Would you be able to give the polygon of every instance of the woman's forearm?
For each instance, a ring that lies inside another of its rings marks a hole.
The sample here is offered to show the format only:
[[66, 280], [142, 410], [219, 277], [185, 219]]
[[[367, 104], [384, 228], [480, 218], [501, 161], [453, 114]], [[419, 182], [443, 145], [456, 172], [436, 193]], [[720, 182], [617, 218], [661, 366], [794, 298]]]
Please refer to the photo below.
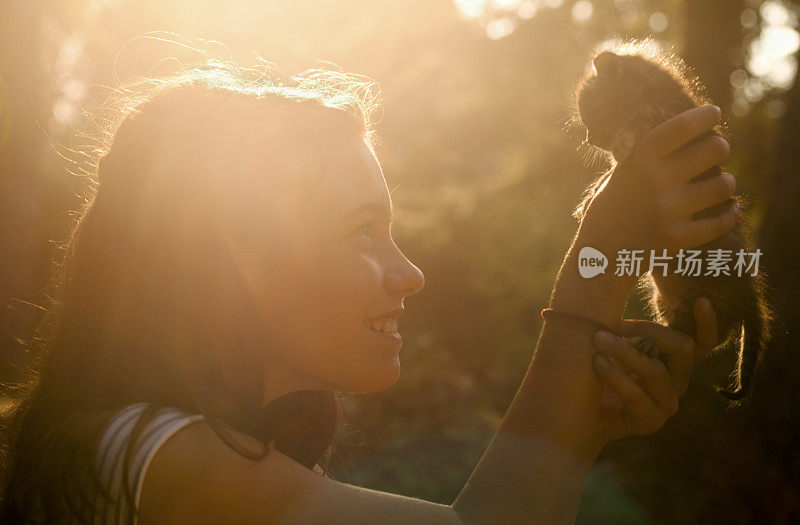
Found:
[[[586, 476], [603, 443], [596, 431], [601, 404], [601, 385], [592, 366], [594, 328], [577, 321], [555, 317], [545, 322], [529, 369], [499, 429], [452, 508], [467, 523], [563, 523], [573, 521]], [[735, 210], [713, 221], [695, 222], [692, 214], [713, 205], [697, 185], [687, 184], [690, 178], [725, 160], [730, 149], [725, 141], [717, 138], [701, 140], [688, 147], [682, 147], [713, 128], [721, 120], [719, 108], [707, 105], [683, 112], [640, 136], [633, 152], [613, 170], [589, 203], [580, 229], [561, 267], [551, 301], [551, 307], [590, 316], [609, 325], [616, 325], [623, 312], [628, 295], [637, 277], [616, 278], [612, 269], [591, 279], [582, 279], [578, 272], [578, 252], [587, 245], [602, 251], [612, 262], [618, 249], [699, 246], [728, 232], [738, 219]]]
[[[595, 329], [582, 323], [568, 319], [550, 318], [541, 332], [531, 364], [499, 429], [453, 506], [465, 523], [572, 523], [587, 474], [603, 443], [599, 442], [595, 433], [601, 398], [601, 386], [592, 367], [592, 357], [595, 352], [591, 339]], [[613, 262], [617, 247], [603, 240], [604, 236], [581, 229], [576, 236], [559, 272], [551, 300], [552, 308], [588, 315], [613, 327], [622, 315], [628, 295], [636, 277], [618, 278], [613, 275], [613, 269], [591, 279], [583, 279], [578, 272], [577, 254], [583, 246], [591, 246], [602, 251]]]

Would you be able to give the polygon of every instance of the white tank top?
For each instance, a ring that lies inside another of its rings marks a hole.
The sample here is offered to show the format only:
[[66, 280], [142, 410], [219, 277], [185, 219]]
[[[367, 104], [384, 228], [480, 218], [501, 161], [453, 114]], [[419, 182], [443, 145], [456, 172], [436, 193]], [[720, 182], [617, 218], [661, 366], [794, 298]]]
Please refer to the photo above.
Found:
[[[128, 523], [131, 512], [124, 495], [123, 474], [123, 461], [126, 448], [132, 431], [142, 412], [146, 407], [147, 403], [139, 403], [125, 407], [113, 416], [107, 425], [100, 440], [97, 452], [97, 467], [101, 480], [114, 499], [120, 501], [119, 509], [101, 496], [96, 499], [99, 512], [94, 519], [94, 523], [100, 525], [115, 525]], [[129, 465], [129, 486], [134, 489], [134, 501], [137, 508], [145, 474], [150, 462], [159, 448], [175, 433], [189, 424], [203, 419], [203, 414], [191, 414], [176, 408], [164, 407], [157, 410], [148, 422], [137, 440]], [[138, 523], [134, 516], [133, 524]]]

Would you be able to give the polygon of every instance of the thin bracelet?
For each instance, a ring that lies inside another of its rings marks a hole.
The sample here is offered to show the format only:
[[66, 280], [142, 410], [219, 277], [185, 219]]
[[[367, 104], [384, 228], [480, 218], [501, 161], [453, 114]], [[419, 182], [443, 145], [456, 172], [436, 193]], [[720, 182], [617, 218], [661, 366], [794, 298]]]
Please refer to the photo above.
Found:
[[611, 327], [601, 322], [584, 315], [577, 314], [555, 310], [551, 308], [544, 308], [540, 314], [542, 318], [546, 320], [548, 317], [555, 316], [559, 316], [583, 322], [591, 325], [597, 328], [611, 333], [622, 338], [623, 336]]

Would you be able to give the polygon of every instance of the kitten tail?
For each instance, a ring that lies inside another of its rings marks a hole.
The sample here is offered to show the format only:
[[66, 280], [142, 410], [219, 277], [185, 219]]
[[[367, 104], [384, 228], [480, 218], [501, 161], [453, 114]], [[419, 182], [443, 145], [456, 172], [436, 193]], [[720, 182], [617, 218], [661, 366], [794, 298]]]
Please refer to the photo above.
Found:
[[765, 348], [769, 338], [772, 315], [765, 299], [758, 291], [763, 288], [757, 284], [755, 300], [749, 302], [755, 306], [744, 318], [742, 327], [743, 333], [738, 354], [736, 380], [736, 389], [728, 389], [721, 387], [716, 387], [717, 391], [723, 396], [732, 401], [739, 401], [743, 399], [748, 391], [757, 367], [763, 356]]

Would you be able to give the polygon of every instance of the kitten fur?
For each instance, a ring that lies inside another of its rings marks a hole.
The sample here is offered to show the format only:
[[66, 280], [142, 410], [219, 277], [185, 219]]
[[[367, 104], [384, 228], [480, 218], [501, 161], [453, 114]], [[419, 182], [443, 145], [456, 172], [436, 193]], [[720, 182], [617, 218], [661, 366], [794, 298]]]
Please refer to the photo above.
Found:
[[[586, 128], [586, 143], [610, 153], [612, 168], [597, 179], [586, 191], [583, 199], [574, 212], [575, 218], [582, 219], [591, 201], [612, 173], [615, 165], [626, 158], [638, 139], [648, 130], [682, 112], [709, 102], [702, 84], [677, 57], [663, 52], [653, 40], [604, 43], [595, 53], [584, 77], [577, 86], [575, 97], [578, 114], [575, 120]], [[705, 276], [706, 267], [702, 268], [700, 276], [676, 275], [671, 263], [665, 277], [659, 268], [639, 284], [647, 294], [648, 307], [656, 315], [656, 321], [695, 337], [695, 329], [691, 305], [702, 295], [710, 300], [716, 313], [719, 335], [723, 338], [717, 348], [738, 341], [737, 369], [731, 374], [735, 384], [729, 389], [716, 387], [722, 395], [733, 401], [741, 400], [747, 392], [770, 335], [773, 313], [768, 301], [766, 277], [759, 267], [759, 274], [737, 276], [733, 268], [738, 250], [753, 251], [748, 225], [740, 212], [736, 225], [728, 234], [701, 246], [689, 248], [702, 250], [701, 258], [705, 258], [710, 249], [731, 250], [730, 276]], [[729, 209], [736, 201], [742, 209], [743, 199], [739, 196], [734, 196], [719, 204], [695, 214], [695, 218], [715, 216]], [[719, 166], [714, 166], [690, 181], [695, 182], [719, 175], [722, 171]], [[722, 125], [695, 140], [701, 140], [713, 134], [724, 136], [728, 134]], [[639, 349], [652, 353], [652, 342], [640, 340]]]

